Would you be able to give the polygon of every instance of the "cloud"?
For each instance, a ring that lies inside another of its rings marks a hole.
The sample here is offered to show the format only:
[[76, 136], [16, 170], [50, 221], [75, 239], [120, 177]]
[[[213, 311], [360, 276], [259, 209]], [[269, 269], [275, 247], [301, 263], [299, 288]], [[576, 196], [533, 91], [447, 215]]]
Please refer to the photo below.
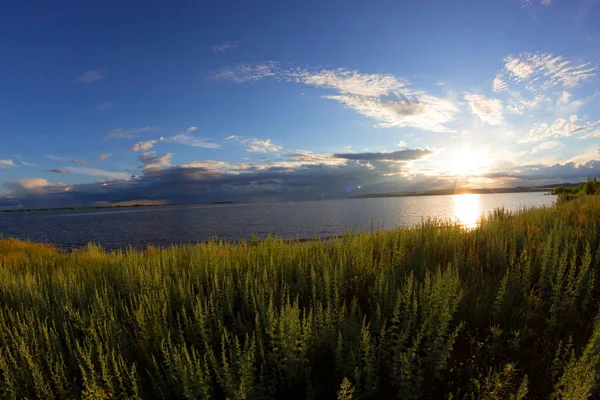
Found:
[[221, 146], [220, 144], [208, 141], [211, 139], [207, 139], [191, 136], [193, 135], [182, 133], [184, 134], [178, 134], [168, 138], [167, 141], [180, 144], [194, 147], [205, 148], [209, 149], [220, 148]]
[[289, 74], [298, 81], [311, 86], [335, 89], [343, 94], [348, 94], [371, 97], [380, 97], [393, 94], [404, 93], [407, 89], [407, 81], [396, 77], [392, 75], [370, 74], [364, 74], [357, 71], [351, 71], [343, 69], [335, 70], [323, 70], [316, 72], [310, 72], [306, 70], [296, 73]]
[[561, 143], [557, 141], [548, 141], [540, 144], [532, 149], [532, 154], [535, 154], [539, 152], [545, 152], [557, 149], [563, 146]]
[[496, 77], [493, 82], [493, 87], [495, 91], [503, 91], [513, 87], [534, 91], [544, 90], [556, 87], [569, 88], [577, 87], [583, 82], [595, 76], [597, 68], [590, 63], [579, 62], [568, 60], [561, 56], [556, 56], [552, 54], [548, 53], [537, 52], [533, 53], [529, 52], [509, 56], [505, 58], [504, 68]]
[[493, 81], [492, 85], [494, 93], [495, 92], [500, 92], [504, 91], [508, 89], [508, 85], [507, 84], [500, 76], [496, 76]]
[[12, 159], [0, 159], [0, 168], [9, 167], [16, 167]]
[[67, 169], [49, 169], [51, 170], [47, 170], [47, 172], [51, 172], [61, 174], [69, 173], [70, 171]]
[[396, 146], [399, 147], [407, 147], [407, 144], [403, 141], [399, 141]]
[[567, 91], [562, 91], [560, 98], [557, 101], [557, 106], [564, 106], [568, 104], [572, 95]]
[[208, 160], [203, 161], [197, 161], [186, 163], [179, 166], [182, 168], [194, 168], [215, 169], [230, 169], [235, 168], [231, 164], [222, 161]]
[[503, 171], [494, 171], [484, 176], [497, 179], [502, 178], [507, 178], [522, 184], [530, 184], [533, 182], [537, 184], [547, 184], [565, 182], [578, 182], [600, 174], [600, 160], [590, 160], [584, 163], [568, 162], [563, 164], [545, 165], [538, 165], [520, 166]]
[[195, 126], [191, 126], [187, 128], [186, 131], [186, 132], [190, 133], [196, 131], [198, 128]]
[[279, 145], [274, 144], [268, 139], [264, 140], [256, 139], [252, 139], [243, 142], [248, 145], [247, 150], [249, 152], [258, 152], [262, 153], [269, 152], [276, 152], [280, 151], [283, 147]]
[[105, 154], [101, 154], [98, 159], [100, 160], [98, 161], [103, 161], [111, 157], [112, 155], [112, 153], [107, 153]]
[[314, 153], [311, 151], [297, 150], [286, 154], [287, 160], [284, 164], [294, 167], [306, 165], [341, 165], [346, 164], [347, 160], [335, 157], [329, 154], [322, 154]]
[[[184, 164], [180, 166], [169, 166], [170, 154], [159, 156], [151, 152], [143, 156], [148, 167], [143, 170], [141, 175], [127, 179], [71, 185], [55, 184], [42, 179], [4, 182], [4, 188], [9, 190], [13, 199], [0, 198], [0, 206], [13, 206], [20, 204], [26, 207], [39, 207], [93, 204], [99, 202], [122, 202], [141, 199], [159, 200], [169, 203], [192, 203], [214, 201], [308, 200], [322, 198], [344, 198], [351, 194], [422, 190], [455, 187], [455, 180], [437, 176], [406, 172], [402, 163], [374, 161], [362, 162], [356, 160], [336, 159], [331, 155], [312, 155], [312, 160], [321, 158], [325, 161], [334, 161], [338, 164], [309, 163], [310, 152], [299, 152], [283, 161], [269, 165], [243, 164], [229, 165], [223, 162], [210, 160]], [[552, 165], [534, 165], [495, 170], [484, 176], [497, 182], [514, 186], [526, 184], [537, 185], [563, 181], [575, 182], [600, 173], [600, 161], [592, 160], [585, 163], [568, 163]]]
[[596, 133], [600, 133], [600, 131], [593, 131], [600, 123], [600, 121], [594, 122], [589, 122], [581, 121], [576, 115], [572, 115], [568, 119], [560, 118], [556, 120], [551, 124], [545, 123], [538, 123], [530, 130], [525, 138], [520, 142], [527, 142], [538, 141], [553, 137], [568, 137], [578, 135], [582, 139], [593, 137], [596, 137]]
[[98, 69], [94, 70], [90, 70], [83, 73], [76, 78], [76, 82], [85, 83], [90, 83], [98, 81], [102, 79], [104, 79], [103, 78], [105, 74], [103, 70], [99, 70]]
[[81, 166], [87, 166], [88, 164], [86, 160], [80, 160], [74, 159], [70, 161]]
[[100, 103], [92, 107], [94, 111], [105, 111], [110, 109], [114, 107], [114, 103], [108, 102], [102, 102], [104, 103]]
[[540, 3], [543, 6], [548, 6], [552, 4], [553, 0], [541, 0]]
[[472, 113], [478, 116], [482, 120], [492, 125], [499, 125], [503, 123], [503, 106], [501, 100], [486, 97], [480, 94], [465, 93], [465, 98], [468, 102], [471, 108]]
[[171, 153], [168, 153], [158, 156], [156, 154], [154, 151], [146, 152], [139, 156], [139, 160], [143, 163], [142, 170], [158, 169], [162, 167], [171, 165], [170, 162], [171, 157], [175, 154]]
[[509, 113], [522, 115], [526, 110], [535, 109], [541, 106], [543, 102], [549, 100], [547, 97], [541, 94], [536, 94], [531, 100], [523, 99], [519, 93], [513, 93], [511, 99], [510, 99], [506, 108]]
[[148, 126], [141, 127], [136, 127], [127, 129], [119, 128], [114, 129], [108, 132], [106, 136], [107, 139], [114, 139], [133, 138], [136, 134], [141, 133], [147, 132], [152, 130], [152, 127]]
[[87, 167], [68, 167], [68, 171], [72, 173], [104, 178], [107, 179], [118, 179], [125, 180], [129, 178], [131, 174], [124, 172], [117, 172]]
[[215, 44], [212, 48], [213, 53], [224, 53], [234, 49], [234, 48], [238, 47], [239, 43], [239, 41], [236, 41], [232, 42], [226, 42], [218, 44]]
[[360, 114], [378, 121], [377, 126], [384, 128], [399, 127], [411, 127], [438, 132], [453, 132], [443, 124], [453, 120], [458, 109], [452, 102], [427, 95], [416, 97], [408, 97], [398, 100], [383, 100], [378, 98], [347, 95], [326, 96], [326, 98], [338, 101]]
[[379, 152], [373, 153], [338, 153], [333, 155], [332, 157], [350, 160], [371, 161], [406, 161], [418, 159], [434, 153], [432, 151], [424, 149], [406, 149], [404, 150], [400, 150], [388, 153]]
[[257, 81], [269, 77], [277, 77], [282, 75], [278, 63], [271, 61], [266, 62], [254, 64], [239, 64], [235, 66], [218, 70], [211, 75], [211, 78], [215, 80], [230, 80], [234, 82], [241, 83], [251, 81]]
[[283, 146], [272, 143], [270, 139], [245, 138], [241, 136], [236, 135], [232, 135], [225, 138], [225, 140], [231, 140], [239, 142], [245, 144], [247, 147], [247, 152], [263, 153], [272, 152], [278, 152], [282, 150]]
[[372, 74], [364, 74], [357, 71], [350, 71], [343, 69], [335, 70], [322, 70], [315, 72], [305, 71], [290, 74], [295, 80], [307, 85], [332, 89], [336, 90], [340, 94], [323, 96], [328, 99], [335, 100], [352, 109], [360, 114], [378, 121], [378, 126], [383, 128], [398, 127], [413, 127], [425, 130], [444, 132], [450, 131], [444, 124], [453, 120], [458, 109], [451, 101], [438, 98], [409, 88], [407, 80], [390, 75]]
[[3, 183], [3, 186], [11, 191], [13, 196], [18, 197], [29, 194], [43, 191], [46, 195], [53, 192], [68, 190], [66, 185], [59, 183], [54, 184], [45, 179], [37, 178], [27, 178], [19, 181], [7, 181]]
[[22, 164], [27, 167], [33, 167], [38, 165], [34, 163], [31, 163], [23, 161]]
[[155, 140], [141, 141], [136, 143], [127, 149], [126, 151], [130, 152], [145, 151], [151, 149], [154, 145], [160, 141], [166, 140], [162, 137], [157, 140]]
[[385, 128], [398, 127], [410, 127], [439, 132], [451, 132], [444, 124], [453, 120], [458, 109], [452, 101], [429, 95], [424, 92], [409, 88], [407, 80], [387, 74], [367, 74], [343, 69], [327, 70], [296, 69], [284, 70], [275, 62], [259, 64], [243, 64], [221, 70], [212, 75], [212, 79], [224, 79], [241, 83], [271, 77], [279, 81], [300, 83], [310, 86], [332, 90], [338, 93], [324, 96], [324, 98], [337, 101], [360, 114], [378, 121], [377, 126]]

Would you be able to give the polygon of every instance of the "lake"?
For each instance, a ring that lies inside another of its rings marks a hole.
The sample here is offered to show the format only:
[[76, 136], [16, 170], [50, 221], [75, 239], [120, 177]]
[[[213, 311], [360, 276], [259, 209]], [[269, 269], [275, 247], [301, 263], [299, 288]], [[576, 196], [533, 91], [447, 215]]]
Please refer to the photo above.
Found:
[[518, 210], [524, 207], [552, 205], [556, 197], [539, 192], [531, 193], [486, 194], [329, 200], [304, 202], [144, 207], [121, 209], [101, 209], [14, 213], [0, 213], [0, 234], [4, 238], [13, 237], [40, 242], [48, 242], [69, 249], [83, 246], [90, 242], [99, 243], [107, 249], [123, 248], [130, 245], [140, 249], [149, 244], [163, 246], [175, 243], [204, 241], [216, 236], [227, 240], [249, 238], [253, 233], [260, 237], [275, 234], [287, 238], [328, 237], [341, 234], [349, 229], [369, 231], [372, 226], [387, 229], [414, 225], [429, 217], [456, 221], [467, 227], [475, 227], [481, 216], [497, 208], [503, 207], [508, 210]]

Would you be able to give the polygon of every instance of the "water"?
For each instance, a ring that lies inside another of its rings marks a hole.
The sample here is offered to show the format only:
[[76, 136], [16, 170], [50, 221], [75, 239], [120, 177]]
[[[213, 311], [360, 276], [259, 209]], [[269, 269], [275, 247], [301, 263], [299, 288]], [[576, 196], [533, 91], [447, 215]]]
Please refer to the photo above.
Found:
[[556, 197], [541, 193], [525, 193], [383, 198], [336, 200], [289, 203], [208, 205], [186, 206], [146, 207], [124, 209], [33, 212], [29, 213], [0, 213], [0, 235], [5, 238], [12, 237], [40, 242], [47, 242], [70, 249], [83, 246], [90, 242], [98, 243], [108, 249], [122, 248], [130, 245], [141, 249], [148, 244], [163, 246], [175, 243], [204, 241], [216, 236], [225, 239], [238, 239], [249, 238], [253, 233], [262, 238], [271, 233], [287, 238], [327, 237], [341, 234], [350, 228], [369, 231], [373, 225], [388, 229], [416, 224], [429, 217], [451, 219], [469, 227], [475, 226], [482, 215], [500, 207], [510, 210], [517, 210], [523, 207], [551, 205]]

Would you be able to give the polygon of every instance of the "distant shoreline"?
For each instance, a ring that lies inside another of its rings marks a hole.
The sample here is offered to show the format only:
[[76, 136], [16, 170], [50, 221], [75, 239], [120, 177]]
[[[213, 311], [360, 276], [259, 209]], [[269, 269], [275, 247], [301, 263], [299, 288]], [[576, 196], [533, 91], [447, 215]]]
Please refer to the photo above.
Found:
[[400, 192], [378, 193], [353, 196], [349, 199], [375, 198], [390, 197], [408, 197], [431, 196], [445, 195], [468, 194], [494, 194], [517, 193], [549, 192], [559, 185], [551, 185], [553, 186], [535, 187], [498, 188], [481, 188], [469, 189], [465, 188], [461, 189], [449, 189], [433, 190], [414, 192]]
[[0, 210], [0, 213], [11, 213], [34, 212], [58, 211], [77, 210], [94, 210], [115, 209], [128, 208], [151, 207], [164, 207], [168, 206], [172, 207], [177, 206], [189, 206], [216, 205], [237, 204], [237, 202], [231, 201], [224, 201], [220, 202], [195, 203], [185, 204], [141, 204], [125, 205], [103, 206], [75, 207], [46, 208], [26, 209]]
[[[436, 196], [443, 195], [470, 194], [492, 194], [542, 192], [549, 192], [558, 186], [565, 186], [570, 187], [579, 185], [582, 183], [566, 183], [560, 184], [535, 187], [497, 188], [480, 188], [468, 189], [470, 188], [432, 190], [412, 192], [399, 192], [377, 193], [351, 196], [344, 198], [332, 198], [326, 200], [358, 199], [371, 198], [402, 197]], [[219, 201], [217, 202], [195, 203], [165, 204], [143, 204], [78, 207], [45, 208], [23, 209], [0, 210], [0, 213], [44, 212], [49, 211], [84, 210], [127, 208], [148, 207], [161, 207], [215, 205], [240, 204], [238, 202], [232, 201]]]

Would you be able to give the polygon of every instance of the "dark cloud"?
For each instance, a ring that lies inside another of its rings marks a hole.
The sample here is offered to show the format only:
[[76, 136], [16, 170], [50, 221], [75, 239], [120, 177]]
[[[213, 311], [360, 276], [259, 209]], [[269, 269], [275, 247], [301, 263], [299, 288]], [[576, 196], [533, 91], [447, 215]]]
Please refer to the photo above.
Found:
[[432, 151], [425, 149], [407, 149], [403, 150], [388, 153], [378, 152], [354, 153], [342, 153], [334, 154], [333, 157], [343, 159], [349, 160], [372, 161], [408, 161], [422, 158], [433, 153]]
[[[359, 194], [451, 188], [455, 185], [454, 180], [438, 176], [420, 175], [408, 175], [403, 171], [404, 163], [387, 162], [380, 159], [368, 163], [361, 160], [340, 161], [336, 164], [301, 164], [303, 160], [268, 164], [238, 164], [228, 170], [216, 169], [213, 163], [201, 162], [180, 166], [157, 167], [171, 156], [146, 153], [140, 157], [146, 167], [139, 176], [134, 175], [127, 179], [68, 185], [51, 183], [43, 179], [34, 179], [4, 182], [3, 188], [9, 190], [10, 196], [0, 196], [0, 207], [44, 207], [83, 206], [138, 201], [159, 201], [163, 203], [195, 203], [219, 201], [251, 202], [269, 200], [290, 201], [339, 198]], [[485, 177], [498, 179], [496, 186], [540, 185], [568, 181], [575, 182], [600, 174], [600, 161], [595, 160], [582, 164], [569, 163], [550, 166], [537, 166], [515, 167], [502, 171], [495, 171]], [[312, 154], [313, 158], [324, 157]]]
[[49, 169], [51, 170], [47, 170], [47, 172], [59, 173], [60, 174], [68, 173], [71, 172], [67, 169]]
[[550, 183], [569, 182], [576, 182], [600, 175], [600, 161], [596, 160], [591, 160], [583, 164], [572, 162], [561, 164], [556, 164], [551, 166], [537, 165], [528, 165], [516, 167], [503, 171], [497, 171], [484, 175], [484, 177], [498, 179], [502, 178], [519, 181], [523, 183], [532, 182], [538, 182], [542, 184]]

